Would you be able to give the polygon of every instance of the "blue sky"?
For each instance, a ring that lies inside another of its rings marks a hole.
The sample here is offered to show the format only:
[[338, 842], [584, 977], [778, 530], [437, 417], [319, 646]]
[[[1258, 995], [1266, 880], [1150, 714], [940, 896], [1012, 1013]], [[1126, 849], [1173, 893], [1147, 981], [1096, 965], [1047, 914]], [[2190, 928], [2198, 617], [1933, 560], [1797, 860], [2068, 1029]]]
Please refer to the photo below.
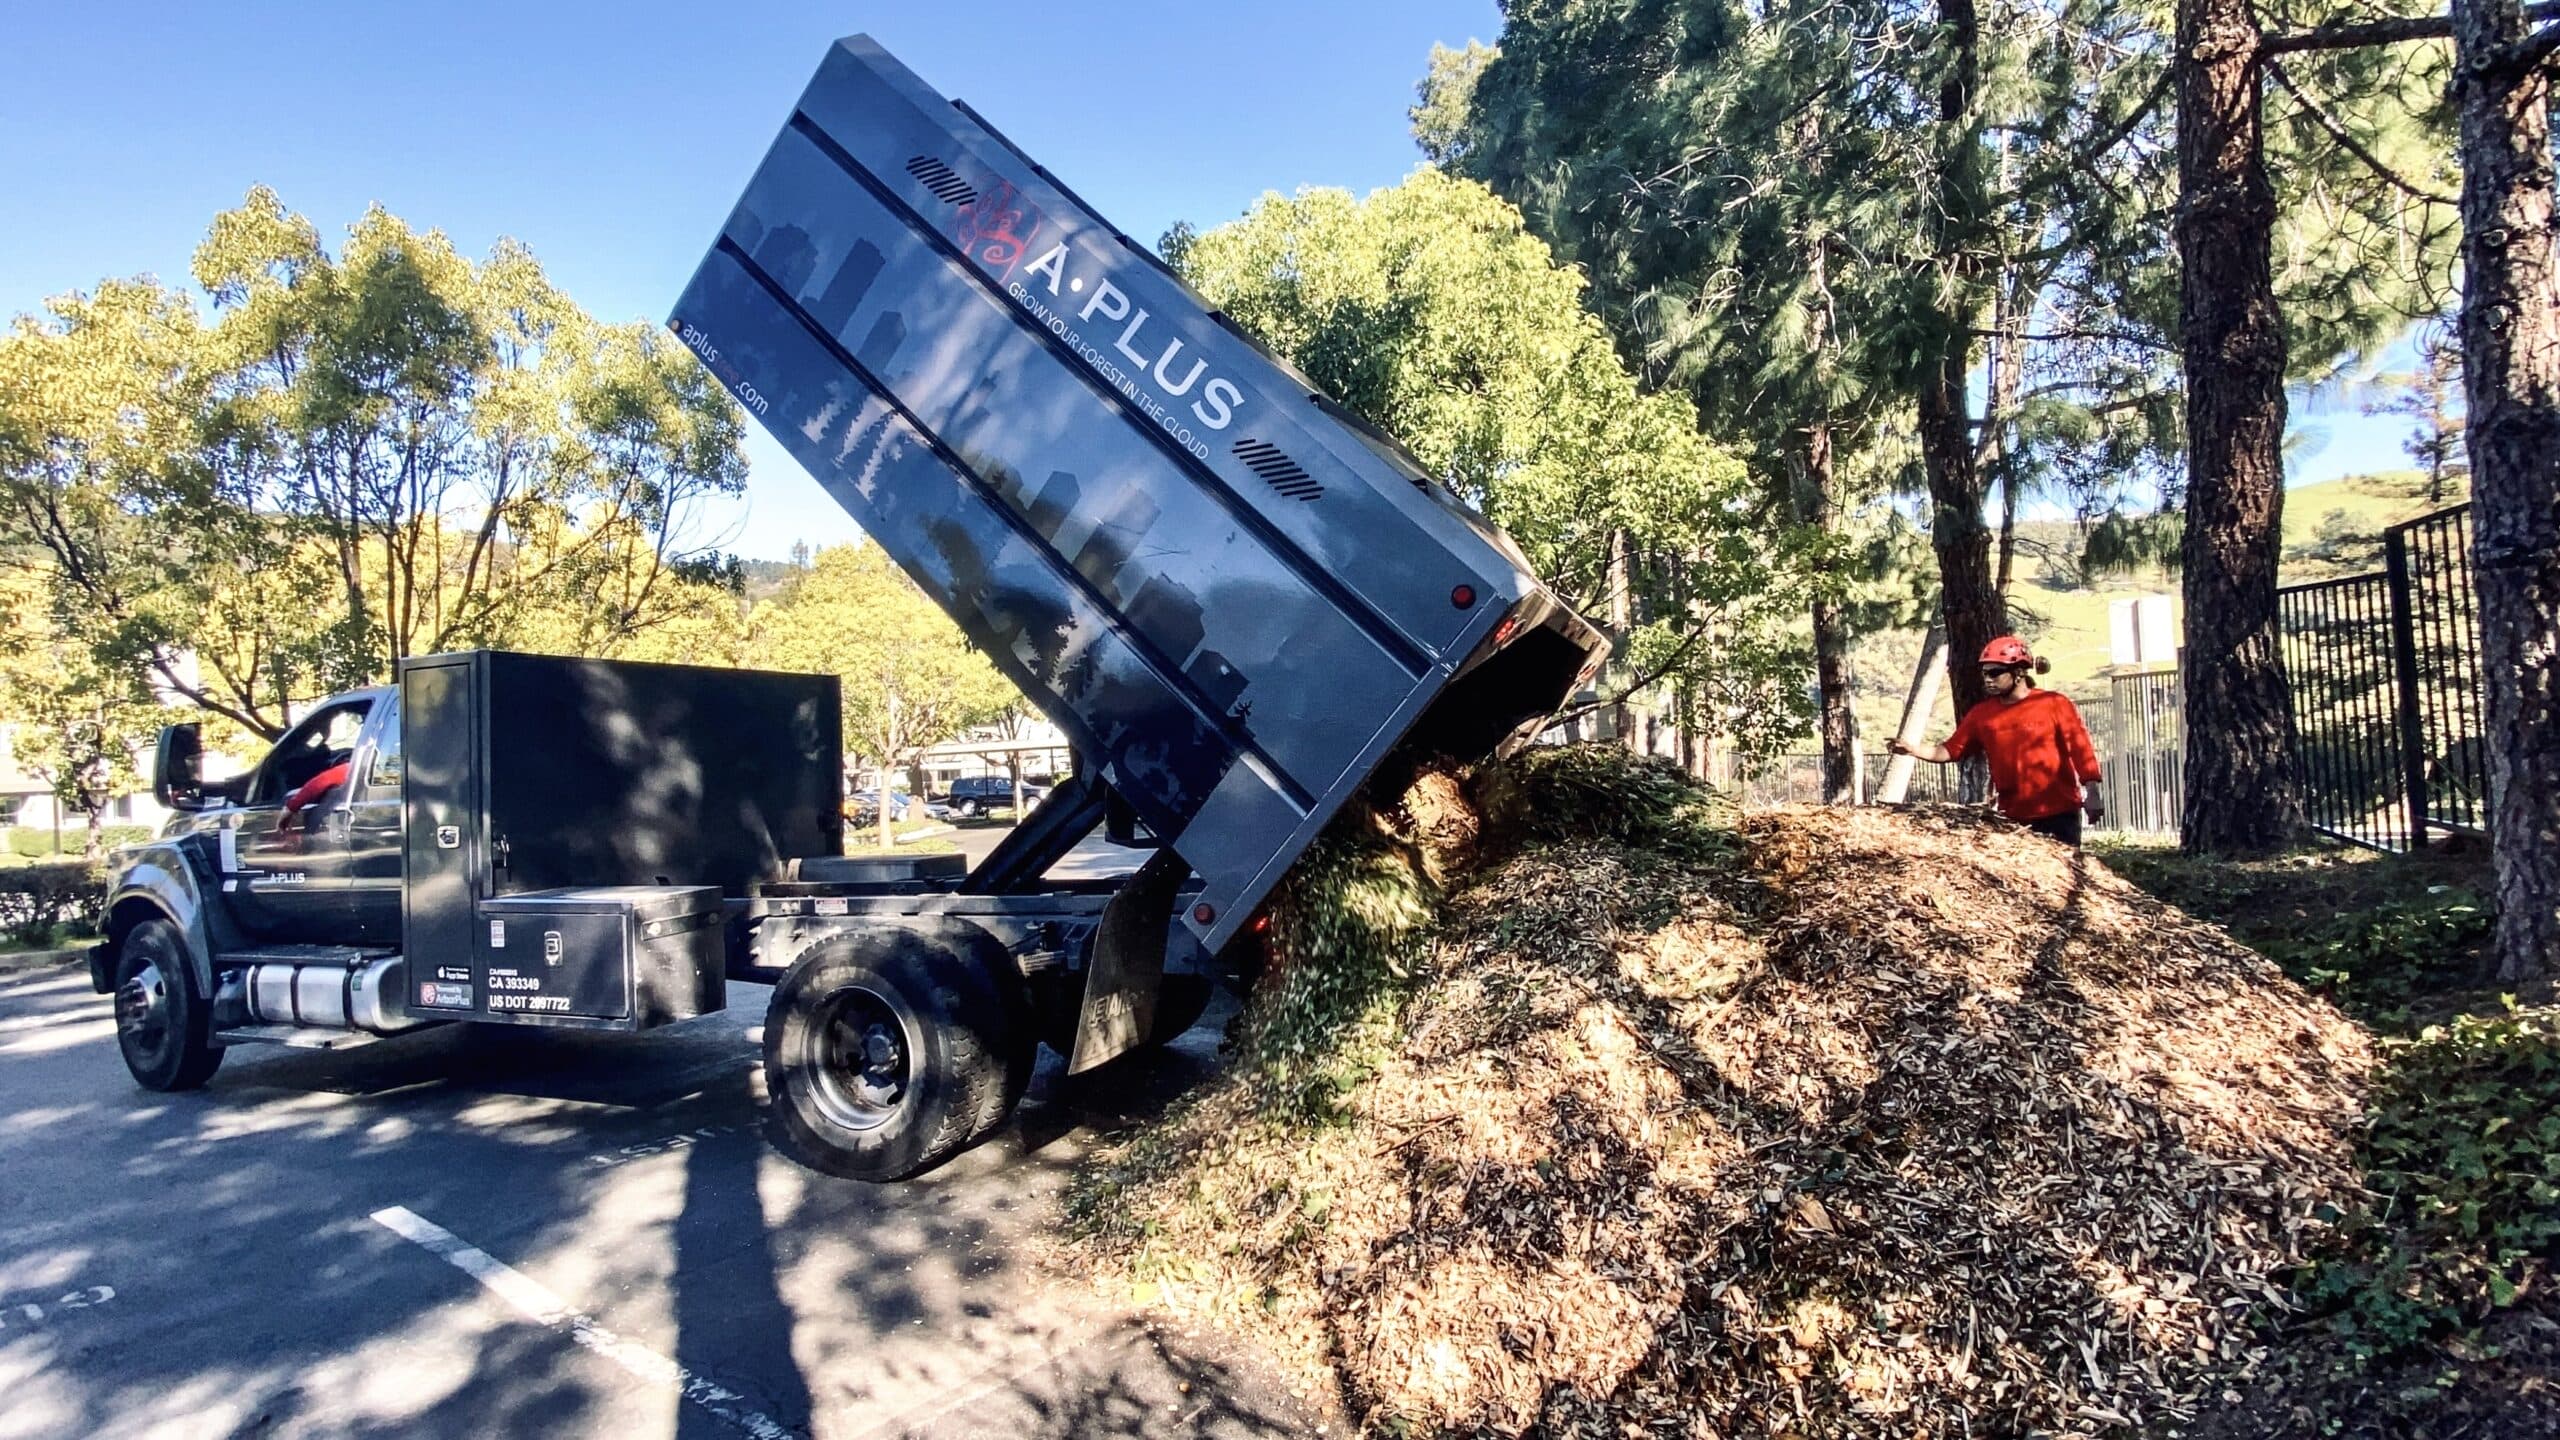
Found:
[[[334, 238], [373, 201], [479, 255], [503, 234], [525, 241], [567, 292], [600, 318], [661, 320], [831, 39], [868, 30], [944, 93], [969, 101], [1127, 233], [1150, 241], [1178, 218], [1207, 226], [1235, 217], [1265, 190], [1391, 185], [1419, 163], [1404, 117], [1431, 44], [1495, 38], [1500, 22], [1492, 0], [1300, 0], [1290, 4], [1176, 3], [819, 5], [786, 3], [568, 5], [451, 0], [417, 5], [220, 3], [42, 5], [2, 0], [14, 67], [0, 94], [0, 314], [27, 312], [49, 295], [144, 271], [177, 283], [210, 217], [264, 182]], [[852, 537], [854, 527], [777, 448], [754, 432], [749, 498], [710, 522], [733, 549], [758, 557]], [[2396, 428], [2345, 415], [2319, 417], [2327, 443], [2296, 460], [2299, 480], [2401, 464]]]

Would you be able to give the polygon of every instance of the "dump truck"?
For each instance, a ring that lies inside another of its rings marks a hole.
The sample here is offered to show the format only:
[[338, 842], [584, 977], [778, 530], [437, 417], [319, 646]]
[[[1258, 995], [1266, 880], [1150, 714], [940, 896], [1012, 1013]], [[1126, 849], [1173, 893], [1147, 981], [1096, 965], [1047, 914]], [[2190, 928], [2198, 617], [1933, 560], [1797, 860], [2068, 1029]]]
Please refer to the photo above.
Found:
[[[1044, 1043], [1080, 1073], [1191, 1025], [1259, 907], [1333, 817], [1381, 771], [1436, 755], [1470, 759], [1525, 742], [1604, 659], [1606, 639], [1541, 585], [1517, 547], [1383, 434], [1318, 391], [971, 111], [858, 35], [832, 46], [672, 311], [669, 329], [1072, 743], [1073, 770], [981, 863], [842, 857], [840, 700], [833, 679], [480, 652], [404, 660], [392, 686], [325, 701], [242, 777], [208, 782], [190, 726], [163, 734], [153, 784], [179, 814], [157, 840], [122, 855], [91, 977], [116, 999], [119, 1041], [136, 1080], [156, 1090], [203, 1085], [231, 1044], [355, 1044], [437, 1023], [641, 1030], [723, 1008], [730, 979], [773, 985], [762, 1037], [772, 1135], [793, 1156], [826, 1173], [880, 1181], [916, 1174], [998, 1128], [1023, 1093]], [[1097, 830], [1146, 856], [1126, 877], [1062, 882], [1050, 869]]]

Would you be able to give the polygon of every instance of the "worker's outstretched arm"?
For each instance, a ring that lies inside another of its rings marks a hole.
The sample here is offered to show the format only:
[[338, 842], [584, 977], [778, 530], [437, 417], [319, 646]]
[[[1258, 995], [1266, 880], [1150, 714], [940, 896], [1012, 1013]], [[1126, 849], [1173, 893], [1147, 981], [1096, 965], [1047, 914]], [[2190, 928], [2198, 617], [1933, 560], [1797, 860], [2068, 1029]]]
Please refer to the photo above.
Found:
[[1946, 746], [1938, 744], [1913, 745], [1896, 736], [1889, 740], [1888, 747], [1892, 753], [1911, 755], [1919, 759], [1935, 763], [1947, 763], [1953, 758]]

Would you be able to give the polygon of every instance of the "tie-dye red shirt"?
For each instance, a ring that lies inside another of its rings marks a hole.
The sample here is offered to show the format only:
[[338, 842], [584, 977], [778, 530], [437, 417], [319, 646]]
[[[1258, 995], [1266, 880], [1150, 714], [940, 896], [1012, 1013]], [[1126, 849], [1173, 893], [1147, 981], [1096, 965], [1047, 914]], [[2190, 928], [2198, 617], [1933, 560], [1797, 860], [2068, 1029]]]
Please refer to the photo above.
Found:
[[2074, 702], [2056, 692], [2039, 689], [2015, 702], [1989, 698], [1970, 708], [1945, 746], [1951, 760], [1960, 761], [1977, 752], [1985, 755], [2000, 812], [2014, 820], [2030, 821], [2063, 814], [2083, 805], [2082, 783], [2098, 783], [2102, 773], [2089, 735]]

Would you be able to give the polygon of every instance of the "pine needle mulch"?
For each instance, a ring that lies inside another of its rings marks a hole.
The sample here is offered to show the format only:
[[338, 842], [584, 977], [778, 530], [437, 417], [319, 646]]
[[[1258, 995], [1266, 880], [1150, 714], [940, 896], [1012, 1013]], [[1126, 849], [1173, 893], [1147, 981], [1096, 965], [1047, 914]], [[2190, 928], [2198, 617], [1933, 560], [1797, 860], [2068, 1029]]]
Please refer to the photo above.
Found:
[[[1361, 1420], [1376, 1431], [1709, 1436], [1965, 1436], [2171, 1432], [2255, 1373], [2254, 1322], [2286, 1304], [2283, 1279], [2355, 1193], [2351, 1135], [2370, 1055], [2362, 1032], [2219, 931], [2145, 896], [2088, 859], [1970, 812], [1780, 811], [1733, 818], [1671, 770], [1570, 751], [1473, 786], [1485, 833], [1449, 821], [1445, 801], [1391, 810], [1321, 854], [1278, 911], [1279, 967], [1248, 1010], [1228, 1077], [1158, 1124], [1099, 1155], [1073, 1201], [1088, 1249], [1171, 1310], [1248, 1329], [1334, 1379]], [[1492, 857], [1468, 879], [1431, 838], [1455, 829]]]

